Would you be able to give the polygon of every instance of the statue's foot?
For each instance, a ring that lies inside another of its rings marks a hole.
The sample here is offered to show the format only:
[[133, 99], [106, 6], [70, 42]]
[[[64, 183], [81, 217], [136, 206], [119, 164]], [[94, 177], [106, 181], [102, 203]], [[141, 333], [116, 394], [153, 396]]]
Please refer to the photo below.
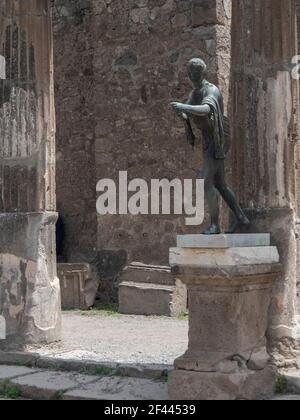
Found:
[[221, 231], [219, 225], [213, 224], [208, 228], [208, 229], [203, 232], [203, 235], [217, 235], [221, 233]]
[[252, 224], [246, 216], [241, 219], [236, 220], [225, 233], [228, 234], [234, 234], [238, 229], [245, 228], [250, 228], [248, 227]]

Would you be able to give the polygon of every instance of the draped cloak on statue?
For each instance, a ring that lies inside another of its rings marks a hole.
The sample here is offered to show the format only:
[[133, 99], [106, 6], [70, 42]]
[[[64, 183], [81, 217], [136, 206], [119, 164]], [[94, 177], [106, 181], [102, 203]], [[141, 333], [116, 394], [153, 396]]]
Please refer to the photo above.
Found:
[[[208, 105], [210, 108], [210, 113], [206, 116], [201, 116], [189, 115], [189, 117], [202, 132], [203, 138], [203, 144], [204, 154], [214, 158], [215, 159], [225, 159], [229, 151], [231, 142], [230, 127], [228, 118], [224, 116], [224, 111], [223, 98], [221, 93], [217, 87], [206, 81], [205, 80], [203, 87], [192, 92], [189, 99], [188, 104], [196, 106], [203, 105]], [[191, 125], [187, 122], [186, 130], [188, 141], [193, 145], [195, 138], [193, 134]]]

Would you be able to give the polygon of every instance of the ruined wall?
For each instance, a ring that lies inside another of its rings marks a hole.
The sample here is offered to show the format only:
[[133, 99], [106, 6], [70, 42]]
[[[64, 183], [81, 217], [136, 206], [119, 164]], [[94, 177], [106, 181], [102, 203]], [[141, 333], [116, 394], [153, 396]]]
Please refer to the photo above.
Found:
[[273, 338], [292, 337], [296, 336], [297, 292], [297, 241], [299, 196], [297, 186], [299, 155], [298, 149], [299, 85], [292, 77], [292, 57], [297, 54], [296, 14], [295, 1], [264, 0], [265, 1], [242, 0], [233, 4], [232, 94], [234, 130], [233, 161], [233, 175], [243, 206], [249, 209], [253, 231], [271, 232], [273, 241], [279, 248], [283, 269], [282, 277], [275, 287], [270, 316], [271, 320], [270, 334]]
[[55, 96], [57, 125], [56, 146], [57, 209], [63, 219], [65, 230], [65, 245], [63, 251], [63, 260], [73, 262], [90, 261], [97, 242], [97, 222], [95, 206], [96, 195], [95, 150], [94, 87], [95, 87], [93, 62], [94, 56], [94, 43], [91, 32], [92, 1], [57, 0], [52, 2], [54, 41]]
[[177, 233], [190, 231], [184, 226], [183, 217], [171, 216], [100, 216], [95, 229], [96, 182], [104, 177], [118, 180], [119, 171], [128, 171], [129, 179], [139, 177], [149, 182], [151, 178], [195, 178], [201, 166], [202, 147], [199, 141], [194, 153], [186, 143], [182, 124], [167, 105], [173, 100], [185, 100], [191, 88], [187, 78], [186, 67], [187, 61], [197, 55], [207, 60], [210, 80], [222, 87], [227, 105], [229, 84], [231, 0], [133, 0], [91, 1], [54, 0], [55, 64], [56, 103], [58, 124], [57, 137], [57, 193], [59, 206], [66, 222], [66, 257], [72, 260], [81, 255], [91, 259], [91, 249], [96, 246], [99, 251], [100, 270], [109, 271], [114, 276], [127, 257], [129, 261], [139, 261], [144, 263], [167, 264], [169, 247], [174, 245]]
[[185, 100], [191, 88], [187, 78], [186, 67], [187, 61], [194, 56], [201, 56], [207, 61], [210, 80], [222, 88], [227, 106], [229, 83], [231, 1], [227, 0], [111, 0], [53, 0], [55, 59], [55, 85], [57, 117], [57, 195], [58, 209], [65, 221], [66, 231], [64, 259], [71, 261], [97, 261], [101, 276], [114, 278], [126, 260], [157, 264], [168, 264], [168, 248], [175, 244], [176, 233], [188, 231], [181, 216], [99, 216], [96, 221], [96, 182], [104, 177], [118, 180], [119, 171], [128, 171], [129, 179], [138, 177], [149, 181], [153, 178], [195, 178], [201, 166], [202, 147], [199, 140], [195, 153], [186, 143], [182, 124], [167, 105], [173, 100]]
[[[154, 1], [117, 1], [98, 7], [98, 13], [93, 16], [94, 39], [99, 40], [95, 56], [95, 84], [96, 102], [95, 117], [97, 122], [96, 129], [96, 151], [97, 179], [108, 178], [117, 179], [119, 171], [127, 170], [129, 178], [141, 177], [149, 183], [152, 178], [195, 178], [201, 166], [201, 144], [194, 153], [185, 142], [182, 125], [168, 106], [172, 100], [185, 100], [191, 88], [187, 79], [186, 66], [188, 60], [196, 55], [202, 57], [207, 61], [211, 82], [224, 84], [228, 66], [230, 46], [227, 15], [222, 2], [218, 2], [217, 10], [215, 1]], [[122, 248], [127, 250], [129, 259], [146, 263], [167, 264], [169, 247], [175, 244], [176, 233], [185, 231], [183, 217], [127, 216], [99, 216], [98, 239], [98, 248]], [[226, 95], [228, 86], [224, 90]]]

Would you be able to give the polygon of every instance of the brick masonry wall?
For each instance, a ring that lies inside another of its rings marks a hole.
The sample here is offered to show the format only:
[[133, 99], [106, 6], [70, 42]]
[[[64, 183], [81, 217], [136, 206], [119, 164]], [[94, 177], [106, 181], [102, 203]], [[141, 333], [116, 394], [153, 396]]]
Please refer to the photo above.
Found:
[[168, 249], [176, 244], [176, 233], [194, 232], [200, 228], [185, 228], [183, 216], [99, 216], [96, 224], [96, 182], [103, 178], [118, 179], [119, 171], [127, 170], [129, 179], [138, 177], [150, 182], [151, 178], [195, 178], [201, 166], [202, 147], [199, 139], [194, 152], [186, 143], [182, 124], [167, 105], [173, 100], [184, 101], [191, 89], [186, 72], [186, 62], [194, 56], [200, 56], [207, 61], [210, 80], [222, 87], [227, 105], [229, 85], [231, 1], [225, 0], [83, 0], [54, 0], [55, 66], [57, 125], [57, 186], [58, 206], [66, 222], [65, 256], [70, 260], [92, 258], [94, 247], [98, 250], [97, 257], [102, 275], [110, 271], [109, 281], [114, 277], [125, 260], [156, 264], [168, 264]]

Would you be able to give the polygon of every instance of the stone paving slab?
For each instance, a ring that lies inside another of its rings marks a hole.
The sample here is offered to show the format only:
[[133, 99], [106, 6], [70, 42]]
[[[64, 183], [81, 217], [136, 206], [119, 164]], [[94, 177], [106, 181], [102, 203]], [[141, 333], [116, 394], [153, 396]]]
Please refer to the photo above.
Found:
[[210, 235], [177, 235], [177, 248], [220, 248], [243, 247], [259, 247], [270, 246], [271, 242], [271, 236], [268, 232], [268, 234], [232, 234]]
[[38, 372], [38, 370], [20, 366], [0, 366], [0, 381], [11, 379], [18, 377], [27, 375], [31, 375], [34, 373]]
[[282, 396], [277, 396], [271, 399], [273, 401], [300, 401], [300, 395], [280, 395]]
[[[31, 400], [109, 400], [152, 400], [157, 401], [169, 400], [167, 382], [142, 378], [113, 376], [90, 376], [77, 373], [40, 370], [17, 366], [0, 366], [0, 392], [1, 390], [1, 382], [7, 386], [14, 387], [20, 391], [20, 396], [18, 400], [30, 399]], [[298, 388], [294, 387], [294, 393], [282, 395], [277, 395], [270, 399], [273, 401], [300, 401], [300, 396]], [[291, 384], [298, 385], [299, 376], [299, 371], [296, 370], [283, 373], [287, 380], [287, 388], [291, 390]], [[4, 396], [0, 396], [0, 400], [11, 400]]]
[[145, 379], [112, 377], [105, 377], [92, 384], [89, 384], [65, 393], [62, 398], [64, 400], [167, 400], [169, 399], [166, 382], [158, 382]]
[[58, 399], [60, 395], [69, 390], [97, 381], [100, 377], [94, 376], [81, 375], [76, 373], [65, 373], [59, 372], [43, 371], [28, 376], [20, 377], [11, 380], [10, 384], [21, 390], [22, 397], [37, 400], [47, 400]]
[[[15, 366], [0, 366], [1, 377], [5, 380], [5, 387], [15, 388], [20, 391], [20, 396], [23, 399], [40, 400], [55, 400], [59, 399], [68, 400], [164, 400], [168, 399], [167, 382], [140, 378], [112, 376], [90, 376], [77, 373], [50, 371], [38, 371]], [[2, 399], [8, 399], [3, 396]]]

